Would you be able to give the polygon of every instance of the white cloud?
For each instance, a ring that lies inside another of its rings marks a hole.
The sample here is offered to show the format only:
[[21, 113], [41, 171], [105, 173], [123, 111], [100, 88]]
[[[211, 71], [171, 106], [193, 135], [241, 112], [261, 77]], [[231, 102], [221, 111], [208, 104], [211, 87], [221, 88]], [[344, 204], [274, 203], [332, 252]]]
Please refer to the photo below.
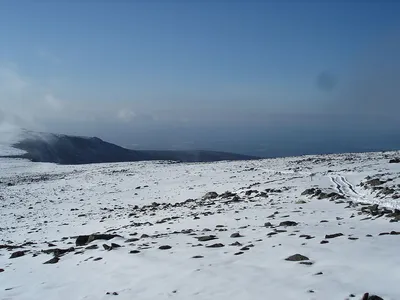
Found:
[[26, 79], [22, 78], [18, 73], [15, 67], [0, 67], [0, 90], [2, 94], [2, 95], [7, 94], [11, 95], [12, 94], [20, 94], [23, 90], [29, 86], [29, 84]]
[[133, 120], [136, 116], [136, 113], [131, 110], [127, 109], [122, 109], [118, 111], [117, 116], [118, 119], [124, 122], [129, 122]]
[[56, 111], [59, 111], [63, 109], [63, 105], [64, 106], [62, 101], [54, 96], [54, 95], [50, 93], [45, 95], [45, 101], [49, 106], [52, 109]]
[[62, 101], [56, 95], [51, 86], [47, 86], [38, 82], [31, 78], [21, 75], [21, 73], [15, 65], [8, 65], [4, 66], [0, 66], [0, 101], [1, 119], [15, 125], [34, 129], [40, 127], [41, 120], [50, 119], [57, 119], [64, 117], [61, 113], [64, 106]]

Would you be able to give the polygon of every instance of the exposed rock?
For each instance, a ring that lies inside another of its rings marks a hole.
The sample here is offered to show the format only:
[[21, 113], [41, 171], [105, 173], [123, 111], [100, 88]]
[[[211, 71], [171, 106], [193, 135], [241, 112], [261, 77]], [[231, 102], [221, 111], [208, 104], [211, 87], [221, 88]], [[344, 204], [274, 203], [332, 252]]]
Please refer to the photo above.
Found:
[[390, 159], [389, 162], [390, 163], [400, 163], [400, 158], [392, 158], [394, 159]]
[[297, 222], [291, 221], [285, 221], [283, 222], [282, 222], [278, 225], [281, 226], [287, 226], [285, 227], [290, 226], [297, 226], [298, 224]]
[[246, 196], [250, 196], [254, 193], [258, 193], [258, 191], [256, 190], [249, 190], [245, 192], [245, 193]]
[[225, 192], [219, 196], [223, 199], [230, 198], [235, 196], [238, 194], [228, 191]]
[[206, 246], [206, 248], [220, 248], [225, 246], [225, 245], [221, 243], [218, 243], [214, 244]]
[[244, 254], [244, 252], [240, 251], [241, 252], [236, 252], [234, 255], [236, 256]]
[[203, 197], [204, 200], [216, 199], [218, 197], [218, 193], [214, 192], [210, 192], [206, 193]]
[[319, 243], [321, 244], [328, 244], [330, 242], [328, 241], [324, 240]]
[[71, 247], [70, 248], [64, 249], [54, 248], [56, 249], [50, 249], [42, 250], [42, 252], [48, 254], [52, 254], [57, 257], [59, 257], [69, 252], [74, 252], [75, 250], [75, 248]]
[[141, 252], [140, 250], [132, 250], [128, 253], [133, 254], [137, 254]]
[[92, 245], [85, 248], [87, 250], [93, 250], [98, 249], [98, 246], [96, 245]]
[[196, 237], [198, 241], [203, 242], [209, 241], [213, 240], [218, 239], [215, 235], [210, 235], [206, 236]]
[[171, 246], [167, 245], [163, 245], [158, 248], [161, 250], [168, 250], [172, 248]]
[[10, 257], [10, 259], [12, 259], [24, 256], [25, 255], [25, 251], [17, 251], [13, 253], [12, 253]]
[[301, 261], [305, 261], [309, 260], [309, 258], [300, 254], [297, 254], [290, 256], [284, 260], [289, 261], [298, 262]]
[[305, 238], [307, 240], [313, 239], [316, 237], [308, 235], [304, 234], [303, 234], [298, 237], [300, 238]]
[[198, 255], [194, 256], [191, 258], [197, 259], [204, 258], [204, 256]]
[[237, 241], [231, 244], [229, 245], [232, 246], [241, 246], [243, 245], [239, 242]]
[[92, 260], [94, 261], [99, 261], [103, 259], [102, 257], [98, 257], [94, 259]]
[[337, 233], [335, 234], [330, 234], [325, 236], [325, 239], [331, 239], [336, 238], [344, 235], [341, 233]]
[[56, 256], [51, 259], [43, 263], [44, 264], [55, 264], [59, 262], [60, 258]]
[[76, 243], [76, 246], [83, 246], [95, 240], [108, 240], [112, 239], [116, 237], [120, 237], [119, 235], [111, 234], [95, 234], [91, 235], [84, 235], [78, 236], [75, 243]]
[[384, 299], [380, 297], [375, 295], [369, 295], [369, 293], [365, 293], [363, 296], [362, 300], [382, 300]]
[[239, 238], [244, 236], [240, 235], [240, 233], [234, 233], [229, 237], [234, 238]]
[[4, 272], [4, 269], [0, 268], [0, 273]]

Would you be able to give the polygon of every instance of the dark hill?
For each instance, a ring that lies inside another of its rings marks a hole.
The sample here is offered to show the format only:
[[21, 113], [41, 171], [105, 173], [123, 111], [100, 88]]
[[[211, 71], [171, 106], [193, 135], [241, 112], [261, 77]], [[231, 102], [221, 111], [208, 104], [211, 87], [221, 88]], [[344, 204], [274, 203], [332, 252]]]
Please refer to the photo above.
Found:
[[18, 142], [13, 144], [13, 147], [26, 151], [26, 153], [18, 157], [23, 157], [36, 162], [49, 162], [61, 164], [81, 164], [100, 163], [123, 162], [139, 161], [162, 160], [184, 162], [209, 162], [227, 160], [243, 160], [258, 159], [255, 157], [225, 152], [205, 151], [200, 150], [190, 151], [162, 151], [140, 150], [141, 151], [127, 149], [94, 137], [93, 138], [43, 133], [25, 133], [23, 138]]

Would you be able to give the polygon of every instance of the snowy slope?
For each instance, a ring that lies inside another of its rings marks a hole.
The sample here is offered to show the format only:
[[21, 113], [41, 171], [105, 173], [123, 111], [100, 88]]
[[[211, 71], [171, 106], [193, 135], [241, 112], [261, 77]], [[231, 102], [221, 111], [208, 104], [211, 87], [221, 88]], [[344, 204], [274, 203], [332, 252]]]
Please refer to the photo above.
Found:
[[[390, 300], [400, 299], [400, 258], [398, 251], [400, 244], [400, 212], [395, 209], [400, 207], [397, 197], [400, 193], [400, 164], [388, 162], [400, 154], [395, 152], [298, 157], [240, 162], [173, 164], [158, 162], [145, 162], [68, 166], [29, 162], [22, 160], [1, 159], [0, 190], [0, 270], [0, 299], [117, 299], [348, 299], [360, 299], [366, 291]], [[94, 234], [103, 233], [120, 235], [110, 240], [96, 239], [76, 245], [77, 236]], [[310, 259], [300, 262], [284, 260], [295, 254], [300, 254]], [[16, 251], [24, 251], [23, 257], [9, 258]], [[52, 254], [57, 248], [68, 252]], [[55, 264], [43, 264], [55, 257]], [[113, 243], [121, 246], [106, 250]]]

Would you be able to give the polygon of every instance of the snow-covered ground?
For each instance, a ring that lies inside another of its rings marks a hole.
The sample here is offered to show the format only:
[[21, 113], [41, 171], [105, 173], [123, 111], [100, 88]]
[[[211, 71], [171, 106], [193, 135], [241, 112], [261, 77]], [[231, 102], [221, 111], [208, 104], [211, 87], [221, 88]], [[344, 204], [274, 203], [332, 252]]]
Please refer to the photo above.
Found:
[[[393, 209], [400, 208], [400, 163], [388, 163], [400, 153], [398, 152], [293, 157], [258, 161], [187, 164], [148, 162], [70, 166], [35, 163], [14, 159], [0, 159], [0, 299], [154, 299], [297, 299], [360, 299], [366, 291], [388, 300], [400, 300], [400, 256], [398, 252], [400, 245], [400, 212]], [[102, 236], [82, 237], [76, 246], [77, 236], [95, 233], [119, 235], [110, 240], [91, 239]], [[295, 254], [306, 256], [302, 262], [285, 260]], [[54, 264], [43, 264], [55, 257]], [[16, 252], [22, 257], [10, 258]], [[343, 234], [331, 237], [325, 235]]]

